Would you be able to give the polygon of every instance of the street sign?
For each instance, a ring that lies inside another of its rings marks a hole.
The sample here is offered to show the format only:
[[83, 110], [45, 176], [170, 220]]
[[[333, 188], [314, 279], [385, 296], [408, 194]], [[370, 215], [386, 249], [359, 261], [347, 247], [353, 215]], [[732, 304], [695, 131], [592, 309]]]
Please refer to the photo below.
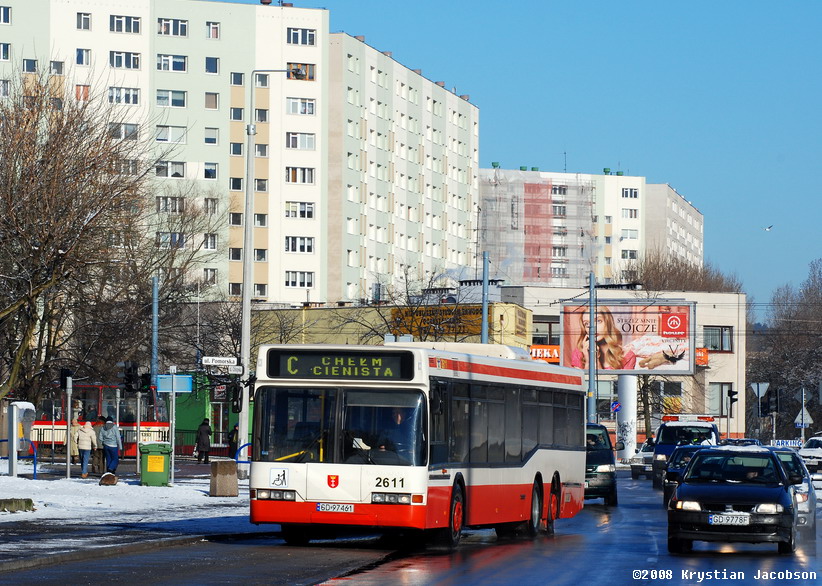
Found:
[[806, 423], [795, 423], [795, 427], [798, 428], [808, 428], [810, 424]]
[[617, 401], [615, 401], [611, 403], [611, 411], [615, 413], [620, 411], [621, 407], [621, 404]]
[[157, 392], [168, 393], [172, 393], [172, 385], [173, 383], [175, 393], [191, 393], [193, 389], [193, 377], [190, 375], [157, 375]]
[[773, 440], [772, 445], [780, 447], [802, 447], [802, 441], [799, 440], [775, 439], [777, 440]]
[[805, 405], [795, 419], [795, 423], [799, 424], [803, 423], [806, 424], [801, 427], [808, 427], [807, 423], [808, 424], [815, 423]]
[[233, 366], [237, 364], [237, 357], [202, 357], [202, 364], [208, 366]]
[[229, 374], [233, 374], [242, 375], [244, 372], [244, 368], [241, 364], [237, 366], [233, 365], [232, 366], [228, 366], [228, 372]]
[[760, 382], [756, 383], [751, 383], [751, 387], [758, 399], [761, 399], [766, 392], [769, 386], [769, 382]]

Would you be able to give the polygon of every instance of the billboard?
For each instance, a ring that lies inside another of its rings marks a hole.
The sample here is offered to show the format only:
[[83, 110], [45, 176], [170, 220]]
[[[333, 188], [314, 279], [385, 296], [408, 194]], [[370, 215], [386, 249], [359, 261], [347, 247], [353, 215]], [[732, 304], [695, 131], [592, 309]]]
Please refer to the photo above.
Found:
[[[695, 333], [694, 304], [656, 299], [650, 304], [640, 304], [636, 302], [604, 301], [596, 304], [596, 341], [597, 370], [611, 372], [615, 374], [652, 374], [685, 375], [694, 373]], [[588, 369], [589, 348], [588, 343], [589, 305], [582, 303], [568, 303], [563, 306], [561, 315], [562, 331], [561, 365], [565, 366]]]

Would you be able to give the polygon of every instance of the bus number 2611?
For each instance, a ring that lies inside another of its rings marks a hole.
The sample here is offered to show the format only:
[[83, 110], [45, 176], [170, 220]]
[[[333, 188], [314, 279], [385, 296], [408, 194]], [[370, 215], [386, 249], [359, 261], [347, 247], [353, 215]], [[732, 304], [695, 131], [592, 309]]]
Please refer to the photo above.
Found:
[[376, 480], [376, 488], [404, 488], [404, 478], [399, 478], [378, 477]]

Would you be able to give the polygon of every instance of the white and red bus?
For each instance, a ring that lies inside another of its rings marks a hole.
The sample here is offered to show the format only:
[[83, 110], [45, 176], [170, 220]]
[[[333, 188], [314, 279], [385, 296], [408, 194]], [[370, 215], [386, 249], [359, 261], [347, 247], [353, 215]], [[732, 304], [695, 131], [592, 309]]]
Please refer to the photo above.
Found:
[[574, 516], [583, 507], [585, 464], [584, 436], [585, 420], [582, 372], [531, 359], [527, 352], [499, 345], [398, 343], [384, 346], [310, 345], [262, 346], [257, 363], [250, 473], [250, 516], [253, 523], [279, 523], [286, 542], [299, 544], [339, 526], [387, 530], [417, 530], [437, 534], [449, 547], [458, 544], [463, 527], [494, 527], [499, 534], [523, 530], [534, 537], [542, 529], [552, 532], [554, 519]]
[[[135, 393], [118, 392], [117, 386], [97, 384], [88, 385], [74, 383], [72, 393], [73, 415], [81, 425], [86, 421], [95, 423], [100, 416], [109, 417], [118, 422], [123, 438], [123, 456], [136, 457], [137, 435], [137, 402]], [[51, 449], [64, 452], [66, 433], [66, 392], [59, 388], [55, 388], [47, 392], [36, 408], [36, 419], [32, 427], [31, 438], [41, 449]], [[153, 390], [148, 393], [142, 393], [141, 405], [140, 442], [169, 441], [169, 425], [165, 403]]]

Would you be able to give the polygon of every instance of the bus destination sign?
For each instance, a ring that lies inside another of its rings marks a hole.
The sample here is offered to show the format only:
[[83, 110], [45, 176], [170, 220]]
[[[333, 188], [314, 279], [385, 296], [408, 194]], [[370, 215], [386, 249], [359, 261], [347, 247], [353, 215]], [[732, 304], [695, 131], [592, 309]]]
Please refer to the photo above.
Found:
[[375, 380], [411, 380], [413, 376], [413, 354], [408, 352], [373, 352], [328, 350], [330, 351], [308, 350], [285, 351], [273, 349], [269, 351], [267, 364], [269, 376], [273, 378]]

